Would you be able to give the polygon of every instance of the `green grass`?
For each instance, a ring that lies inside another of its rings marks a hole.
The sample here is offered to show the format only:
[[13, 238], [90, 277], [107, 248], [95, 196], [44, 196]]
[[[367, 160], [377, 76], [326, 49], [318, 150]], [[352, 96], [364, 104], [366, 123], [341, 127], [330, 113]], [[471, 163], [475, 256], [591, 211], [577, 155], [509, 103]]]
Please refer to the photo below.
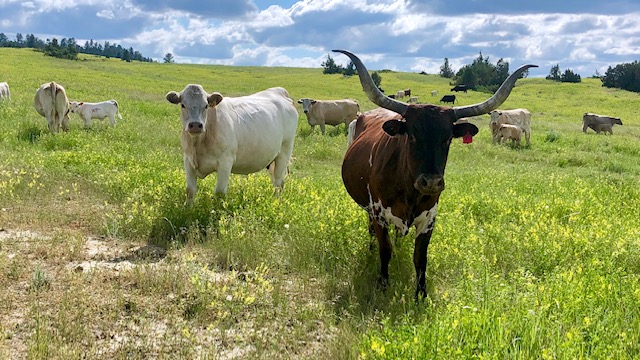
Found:
[[[26, 49], [0, 49], [0, 80], [9, 82], [13, 100], [0, 103], [0, 229], [0, 305], [0, 357], [59, 358], [363, 358], [367, 359], [444, 358], [546, 359], [601, 358], [629, 359], [640, 358], [640, 145], [639, 94], [603, 88], [598, 79], [585, 79], [580, 84], [562, 84], [539, 79], [520, 79], [503, 108], [526, 107], [532, 114], [532, 134], [530, 147], [492, 146], [487, 115], [471, 119], [481, 130], [469, 146], [457, 141], [452, 145], [436, 227], [429, 251], [427, 300], [414, 304], [413, 236], [394, 235], [394, 256], [390, 265], [391, 286], [384, 292], [377, 288], [378, 258], [375, 242], [368, 237], [365, 213], [346, 195], [340, 176], [341, 159], [346, 149], [345, 127], [329, 127], [326, 136], [312, 130], [301, 113], [290, 176], [280, 197], [274, 197], [267, 173], [231, 177], [228, 195], [214, 197], [215, 173], [200, 182], [194, 207], [186, 207], [178, 109], [163, 98], [166, 93], [194, 82], [226, 96], [244, 95], [273, 86], [284, 86], [294, 99], [305, 97], [321, 99], [351, 98], [359, 101], [364, 111], [375, 106], [365, 98], [357, 79], [323, 74], [321, 69], [242, 67], [136, 63], [86, 56], [80, 61], [57, 60]], [[113, 98], [119, 102], [123, 118], [115, 128], [97, 120], [89, 131], [74, 114], [69, 132], [52, 135], [31, 104], [38, 85], [53, 80], [65, 86], [70, 100], [99, 101]], [[449, 80], [430, 75], [382, 72], [382, 85], [389, 93], [408, 87], [423, 102], [435, 102], [450, 89]], [[613, 127], [614, 136], [581, 133], [584, 111], [619, 116], [625, 125]], [[483, 101], [488, 95], [472, 91], [458, 96], [461, 105]]]

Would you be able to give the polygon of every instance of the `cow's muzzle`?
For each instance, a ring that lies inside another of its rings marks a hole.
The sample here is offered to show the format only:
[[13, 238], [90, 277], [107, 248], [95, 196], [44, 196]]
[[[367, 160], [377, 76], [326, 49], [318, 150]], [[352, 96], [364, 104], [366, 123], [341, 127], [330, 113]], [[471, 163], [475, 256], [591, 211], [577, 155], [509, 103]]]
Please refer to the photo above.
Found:
[[305, 114], [309, 112], [309, 110], [303, 110], [303, 111]]
[[202, 122], [189, 122], [187, 126], [187, 131], [190, 133], [194, 134], [198, 134], [204, 132], [204, 126]]
[[445, 182], [443, 177], [438, 175], [428, 175], [420, 174], [414, 183], [414, 188], [424, 195], [434, 195], [439, 193], [443, 191], [445, 187]]

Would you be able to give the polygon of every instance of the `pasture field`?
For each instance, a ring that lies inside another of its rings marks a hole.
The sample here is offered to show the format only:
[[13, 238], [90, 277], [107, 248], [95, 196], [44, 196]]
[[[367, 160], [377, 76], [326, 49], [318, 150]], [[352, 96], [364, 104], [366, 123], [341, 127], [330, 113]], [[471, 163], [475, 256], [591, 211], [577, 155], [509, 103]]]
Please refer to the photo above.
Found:
[[[179, 108], [165, 101], [165, 93], [195, 82], [226, 96], [244, 95], [274, 86], [284, 86], [293, 98], [357, 99], [363, 110], [373, 109], [356, 78], [322, 74], [322, 69], [239, 67], [124, 62], [87, 56], [78, 61], [56, 60], [30, 50], [1, 48], [0, 53], [0, 80], [9, 82], [13, 99], [0, 103], [0, 358], [17, 359], [195, 359], [319, 359], [458, 359], [640, 359], [640, 95], [601, 87], [598, 79], [585, 79], [579, 84], [560, 84], [541, 79], [520, 79], [502, 109], [525, 107], [532, 113], [531, 147], [492, 146], [487, 115], [470, 119], [481, 129], [471, 145], [456, 139], [451, 147], [444, 191], [428, 256], [428, 298], [414, 304], [413, 231], [406, 237], [395, 235], [389, 287], [385, 292], [376, 287], [378, 272], [377, 244], [368, 236], [365, 213], [346, 194], [340, 176], [341, 160], [346, 148], [345, 127], [328, 127], [327, 135], [312, 131], [301, 111], [293, 161], [283, 194], [275, 198], [267, 172], [246, 176], [232, 175], [227, 196], [214, 197], [215, 173], [200, 181], [194, 207], [186, 207], [180, 143]], [[117, 99], [123, 117], [114, 128], [98, 120], [86, 131], [74, 113], [69, 133], [48, 134], [45, 120], [32, 109], [36, 87], [52, 80], [64, 85], [71, 100], [94, 101]], [[409, 87], [421, 102], [435, 102], [452, 87], [439, 76], [384, 71], [381, 85], [389, 93]], [[614, 136], [581, 133], [582, 114], [587, 111], [620, 117], [625, 125], [613, 127]], [[461, 105], [486, 100], [487, 93], [457, 94]]]

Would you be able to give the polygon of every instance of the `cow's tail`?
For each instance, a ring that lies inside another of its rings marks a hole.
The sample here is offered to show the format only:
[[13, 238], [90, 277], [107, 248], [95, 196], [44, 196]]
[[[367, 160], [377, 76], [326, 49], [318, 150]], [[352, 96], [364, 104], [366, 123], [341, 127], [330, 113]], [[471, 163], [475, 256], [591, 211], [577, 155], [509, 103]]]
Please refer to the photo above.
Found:
[[115, 105], [117, 110], [117, 114], [120, 120], [121, 119], [122, 121], [122, 117], [119, 110], [119, 106], [116, 100], [112, 100], [114, 104]]

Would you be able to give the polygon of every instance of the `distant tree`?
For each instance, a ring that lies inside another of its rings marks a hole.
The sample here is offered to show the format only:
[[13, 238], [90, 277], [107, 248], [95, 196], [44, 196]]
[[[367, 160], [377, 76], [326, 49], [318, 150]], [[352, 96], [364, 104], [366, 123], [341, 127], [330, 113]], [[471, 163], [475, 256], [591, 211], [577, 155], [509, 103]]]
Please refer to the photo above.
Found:
[[495, 92], [503, 81], [509, 76], [509, 63], [501, 58], [495, 65], [490, 62], [489, 57], [485, 57], [480, 52], [479, 55], [471, 64], [465, 65], [455, 74], [453, 84], [458, 85], [464, 84], [470, 89], [491, 93]]
[[172, 53], [168, 53], [164, 56], [163, 61], [165, 63], [173, 63], [175, 62], [174, 57]]
[[574, 73], [571, 69], [566, 69], [564, 73], [562, 74], [560, 82], [566, 82], [577, 83], [581, 82], [581, 78], [579, 74]]
[[552, 66], [549, 75], [545, 79], [562, 82], [567, 82], [576, 83], [581, 82], [581, 78], [579, 74], [574, 73], [571, 69], [567, 69], [562, 74], [559, 67], [559, 64], [555, 64], [557, 65]]
[[635, 62], [619, 64], [614, 67], [609, 66], [605, 74], [601, 79], [603, 86], [610, 88], [617, 88], [635, 92], [640, 92], [640, 63], [637, 61], [633, 61]]
[[324, 69], [323, 70], [323, 74], [339, 74], [344, 72], [344, 68], [340, 65], [337, 65], [332, 57], [331, 57], [329, 53], [327, 56], [327, 60], [321, 63], [321, 65]]
[[382, 79], [378, 72], [373, 72], [371, 75], [371, 77], [374, 83], [377, 87], [380, 87]]
[[496, 64], [495, 71], [494, 79], [492, 80], [492, 84], [502, 84], [502, 82], [508, 78], [509, 74], [509, 63], [503, 60], [505, 59], [501, 58], [500, 58]]
[[131, 52], [130, 54], [129, 50], [124, 50], [122, 58], [122, 60], [127, 62], [131, 62]]
[[349, 62], [349, 63], [345, 69], [344, 67], [343, 74], [346, 76], [351, 76], [356, 74], [357, 72], [353, 63], [354, 62]]
[[[56, 39], [46, 39], [46, 42], [38, 38], [32, 34], [27, 34], [25, 38], [21, 33], [16, 34], [16, 41], [11, 41], [4, 33], [0, 33], [0, 47], [8, 47], [31, 48], [39, 50], [49, 56], [53, 56], [66, 59], [77, 59], [77, 53], [83, 53], [108, 57], [114, 56], [120, 58], [126, 57], [125, 50], [122, 46], [105, 42], [104, 46], [92, 40], [84, 43], [84, 46], [77, 46], [75, 38], [63, 38], [59, 41]], [[122, 59], [127, 61], [136, 60], [147, 62], [153, 62], [153, 59], [143, 57], [137, 50], [136, 52], [131, 46], [128, 50], [130, 60]]]
[[559, 64], [555, 64], [557, 65], [552, 66], [549, 74], [546, 78], [548, 80], [560, 81], [561, 77], [559, 66]]
[[440, 67], [440, 71], [439, 74], [441, 77], [448, 78], [452, 78], [455, 74], [451, 68], [449, 62], [448, 58], [445, 58], [444, 60], [444, 64]]

